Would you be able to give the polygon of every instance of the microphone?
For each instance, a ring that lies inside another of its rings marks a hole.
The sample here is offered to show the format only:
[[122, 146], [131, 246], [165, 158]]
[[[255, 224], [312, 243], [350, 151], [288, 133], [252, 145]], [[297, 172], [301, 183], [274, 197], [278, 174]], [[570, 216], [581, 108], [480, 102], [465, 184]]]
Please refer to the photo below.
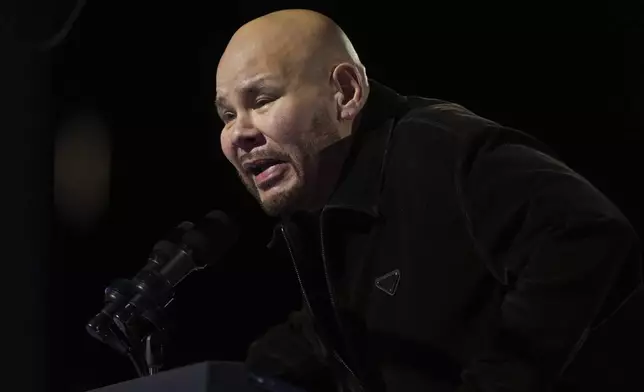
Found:
[[[173, 288], [194, 271], [200, 270], [215, 262], [222, 257], [237, 240], [239, 233], [239, 228], [225, 213], [215, 210], [206, 215], [202, 220], [198, 221], [194, 228], [184, 233], [178, 246], [171, 245], [159, 253], [164, 256], [171, 255], [166, 259], [162, 258], [163, 262], [159, 266], [140, 273], [144, 277], [137, 280], [136, 288], [137, 292], [123, 309], [115, 314], [115, 318], [122, 323], [127, 323], [134, 315], [163, 306], [170, 300], [173, 293]], [[172, 253], [166, 252], [172, 249]], [[161, 249], [158, 245], [157, 250]]]
[[169, 261], [169, 259], [178, 246], [184, 234], [195, 227], [192, 222], [184, 221], [176, 227], [163, 239], [156, 243], [151, 253], [148, 257], [148, 261], [146, 265], [131, 281], [123, 279], [119, 279], [112, 283], [105, 291], [105, 300], [109, 305], [102, 311], [111, 317], [115, 311], [124, 306], [135, 293], [135, 282], [143, 281], [149, 272], [157, 271]]
[[167, 262], [180, 243], [183, 236], [186, 232], [194, 228], [193, 222], [184, 221], [168, 233], [165, 238], [155, 244], [152, 251], [148, 257], [148, 262], [144, 267], [132, 280], [124, 279], [118, 279], [114, 281], [105, 289], [104, 296], [105, 306], [86, 326], [88, 333], [93, 337], [102, 342], [107, 344], [123, 354], [127, 354], [127, 348], [114, 333], [116, 333], [112, 328], [114, 315], [124, 307], [136, 293], [137, 282], [144, 280], [149, 272], [157, 270]]
[[[215, 210], [208, 214], [194, 225], [189, 222], [183, 222], [164, 240], [159, 241], [154, 247], [146, 265], [131, 281], [119, 280], [106, 290], [106, 299], [108, 303], [100, 313], [86, 325], [88, 332], [97, 339], [109, 344], [113, 339], [109, 324], [115, 323], [124, 335], [130, 335], [133, 331], [128, 327], [132, 324], [139, 324], [141, 316], [159, 330], [163, 330], [157, 310], [164, 308], [172, 301], [175, 287], [192, 272], [203, 269], [219, 260], [237, 241], [239, 234], [239, 227], [222, 211]], [[136, 325], [134, 329], [140, 329], [141, 325]]]

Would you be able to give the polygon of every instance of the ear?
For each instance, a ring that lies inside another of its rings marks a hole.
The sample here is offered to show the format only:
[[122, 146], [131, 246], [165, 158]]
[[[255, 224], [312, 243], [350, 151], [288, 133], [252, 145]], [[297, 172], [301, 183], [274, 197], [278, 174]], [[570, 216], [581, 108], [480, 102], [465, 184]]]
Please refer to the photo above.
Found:
[[348, 63], [342, 63], [335, 68], [332, 74], [332, 81], [336, 89], [335, 97], [338, 109], [338, 115], [340, 120], [352, 120], [357, 116], [364, 104], [366, 98], [365, 93], [365, 81], [363, 75], [355, 65]]

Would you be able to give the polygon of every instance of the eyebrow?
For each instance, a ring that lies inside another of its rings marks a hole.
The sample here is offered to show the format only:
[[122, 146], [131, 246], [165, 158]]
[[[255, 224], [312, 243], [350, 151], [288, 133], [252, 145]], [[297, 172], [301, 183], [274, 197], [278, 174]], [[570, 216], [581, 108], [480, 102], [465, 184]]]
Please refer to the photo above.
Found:
[[[265, 74], [261, 74], [242, 82], [242, 83], [234, 89], [235, 91], [243, 95], [245, 95], [253, 91], [260, 90], [265, 88], [269, 86], [273, 86], [276, 82], [276, 78], [270, 75]], [[214, 103], [217, 108], [228, 106], [228, 102], [226, 98], [222, 96], [217, 96]]]

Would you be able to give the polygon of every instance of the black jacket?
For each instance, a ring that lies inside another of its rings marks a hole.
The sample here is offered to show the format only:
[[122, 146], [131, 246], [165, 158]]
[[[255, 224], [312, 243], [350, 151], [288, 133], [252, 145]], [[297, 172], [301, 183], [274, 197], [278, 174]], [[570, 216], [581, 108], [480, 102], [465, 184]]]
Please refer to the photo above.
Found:
[[304, 307], [284, 324], [275, 327], [251, 346], [246, 364], [256, 372], [279, 377], [310, 390], [429, 391], [547, 391], [562, 383], [562, 374], [595, 327], [611, 316], [642, 283], [641, 259], [638, 238], [625, 217], [604, 195], [563, 163], [548, 148], [530, 136], [477, 116], [460, 106], [436, 100], [401, 96], [374, 81], [358, 130], [347, 142], [352, 150], [334, 194], [319, 215], [297, 214], [277, 225], [274, 241], [293, 261], [302, 290]]

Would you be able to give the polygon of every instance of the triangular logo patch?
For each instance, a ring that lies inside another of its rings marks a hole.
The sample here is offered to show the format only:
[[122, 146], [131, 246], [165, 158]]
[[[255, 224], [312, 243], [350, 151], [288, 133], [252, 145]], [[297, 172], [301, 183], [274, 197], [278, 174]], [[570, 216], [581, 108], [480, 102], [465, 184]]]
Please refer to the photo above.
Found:
[[395, 293], [399, 284], [400, 278], [400, 269], [395, 270], [390, 272], [380, 277], [375, 280], [375, 286], [382, 291], [391, 296], [393, 296]]

